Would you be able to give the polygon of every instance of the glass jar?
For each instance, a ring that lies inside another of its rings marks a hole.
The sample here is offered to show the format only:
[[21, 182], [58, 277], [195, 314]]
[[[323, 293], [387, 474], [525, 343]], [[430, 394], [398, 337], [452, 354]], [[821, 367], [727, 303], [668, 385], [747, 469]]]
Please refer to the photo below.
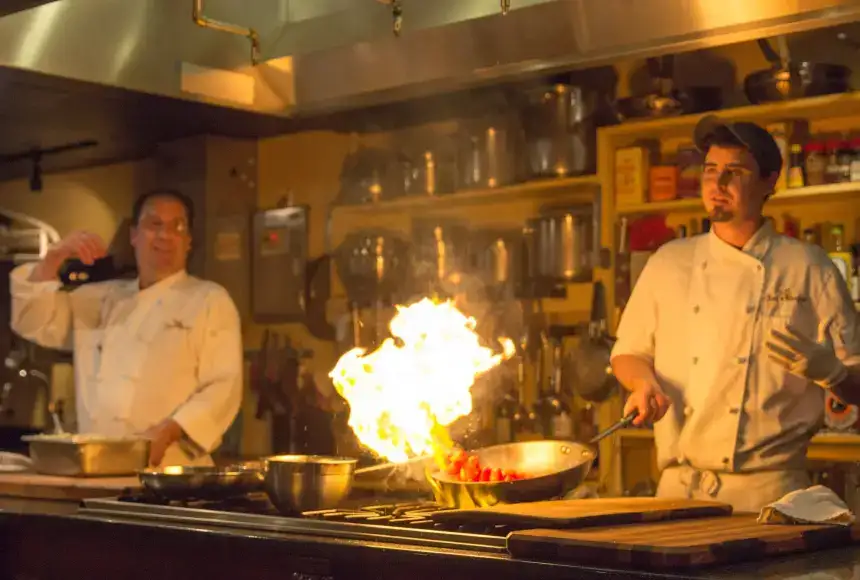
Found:
[[805, 145], [805, 163], [806, 185], [811, 186], [818, 186], [826, 183], [826, 176], [828, 160], [824, 143], [817, 141], [811, 141]]

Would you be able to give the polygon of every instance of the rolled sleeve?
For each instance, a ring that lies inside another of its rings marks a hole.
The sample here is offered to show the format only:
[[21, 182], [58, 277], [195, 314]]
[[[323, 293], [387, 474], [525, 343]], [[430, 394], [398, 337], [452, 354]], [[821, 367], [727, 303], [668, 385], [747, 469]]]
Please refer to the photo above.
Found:
[[199, 386], [193, 395], [174, 413], [173, 418], [182, 428], [185, 434], [196, 446], [207, 452], [214, 450], [238, 413], [241, 404], [243, 372], [242, 343], [240, 319], [236, 308], [226, 291], [213, 292], [208, 309], [199, 352], [198, 375]]
[[655, 254], [647, 262], [631, 293], [630, 298], [622, 314], [616, 334], [617, 340], [611, 352], [611, 358], [623, 355], [633, 355], [653, 362], [655, 350], [655, 337], [657, 325], [657, 306], [656, 295], [660, 264], [660, 256]]
[[61, 285], [59, 281], [32, 282], [29, 279], [36, 265], [31, 263], [17, 267], [9, 274], [11, 301], [11, 327], [14, 332], [24, 338], [47, 348], [65, 349], [70, 350], [72, 346], [71, 332], [72, 326], [72, 310], [70, 297], [68, 293], [59, 292]]

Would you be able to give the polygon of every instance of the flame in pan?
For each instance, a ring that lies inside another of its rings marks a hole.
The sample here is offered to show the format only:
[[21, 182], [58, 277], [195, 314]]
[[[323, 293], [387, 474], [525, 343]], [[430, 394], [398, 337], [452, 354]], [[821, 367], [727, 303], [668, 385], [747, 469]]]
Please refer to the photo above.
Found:
[[426, 298], [408, 306], [399, 306], [389, 326], [393, 338], [388, 338], [372, 353], [358, 347], [344, 354], [330, 373], [334, 386], [351, 407], [350, 424], [360, 442], [388, 461], [399, 462], [417, 456], [432, 453], [446, 436], [443, 428], [472, 411], [471, 389], [477, 377], [497, 366], [516, 352], [513, 342], [506, 338], [499, 339], [502, 349], [501, 354], [481, 345], [479, 337], [475, 332], [475, 320], [461, 313], [452, 302], [436, 303]]

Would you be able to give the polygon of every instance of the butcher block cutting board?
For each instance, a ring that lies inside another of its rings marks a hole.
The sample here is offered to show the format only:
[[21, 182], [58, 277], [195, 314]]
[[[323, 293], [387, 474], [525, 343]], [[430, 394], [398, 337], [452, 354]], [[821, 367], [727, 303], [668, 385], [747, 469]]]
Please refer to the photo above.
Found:
[[539, 558], [580, 564], [630, 568], [655, 571], [681, 567], [690, 568], [729, 564], [762, 559], [776, 555], [822, 550], [860, 542], [860, 526], [784, 525], [759, 524], [756, 520], [757, 514], [741, 514], [733, 516], [594, 528], [581, 530], [536, 529], [510, 532], [507, 541], [508, 551], [516, 558]]
[[729, 504], [697, 500], [639, 497], [633, 498], [607, 498], [547, 501], [499, 505], [485, 508], [440, 511], [427, 516], [439, 521], [504, 525], [520, 529], [528, 527], [557, 528], [579, 528], [593, 526], [605, 526], [703, 517], [728, 516], [733, 512]]
[[82, 499], [98, 497], [107, 497], [119, 495], [126, 489], [138, 489], [141, 485], [137, 476], [127, 477], [85, 478], [50, 476], [31, 473], [0, 473], [0, 496], [33, 499], [65, 500], [78, 501]]

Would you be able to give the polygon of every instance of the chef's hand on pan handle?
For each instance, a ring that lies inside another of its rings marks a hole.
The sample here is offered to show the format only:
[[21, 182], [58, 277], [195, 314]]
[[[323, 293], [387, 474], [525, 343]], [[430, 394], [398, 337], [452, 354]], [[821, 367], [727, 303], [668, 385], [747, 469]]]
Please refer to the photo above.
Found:
[[56, 280], [59, 269], [66, 260], [73, 257], [80, 259], [85, 265], [90, 265], [107, 254], [107, 246], [100, 236], [86, 231], [76, 231], [71, 233], [50, 249], [34, 269], [29, 279], [34, 282]]
[[826, 324], [819, 327], [817, 340], [805, 336], [789, 325], [784, 333], [773, 328], [766, 344], [769, 358], [789, 372], [815, 383], [823, 388], [829, 389], [836, 385], [847, 377], [847, 369], [837, 356], [829, 339]]
[[670, 400], [655, 380], [645, 379], [637, 381], [628, 397], [624, 409], [624, 417], [634, 410], [638, 410], [638, 416], [633, 420], [633, 425], [638, 426], [648, 423], [653, 423], [661, 419], [666, 413], [671, 405]]

